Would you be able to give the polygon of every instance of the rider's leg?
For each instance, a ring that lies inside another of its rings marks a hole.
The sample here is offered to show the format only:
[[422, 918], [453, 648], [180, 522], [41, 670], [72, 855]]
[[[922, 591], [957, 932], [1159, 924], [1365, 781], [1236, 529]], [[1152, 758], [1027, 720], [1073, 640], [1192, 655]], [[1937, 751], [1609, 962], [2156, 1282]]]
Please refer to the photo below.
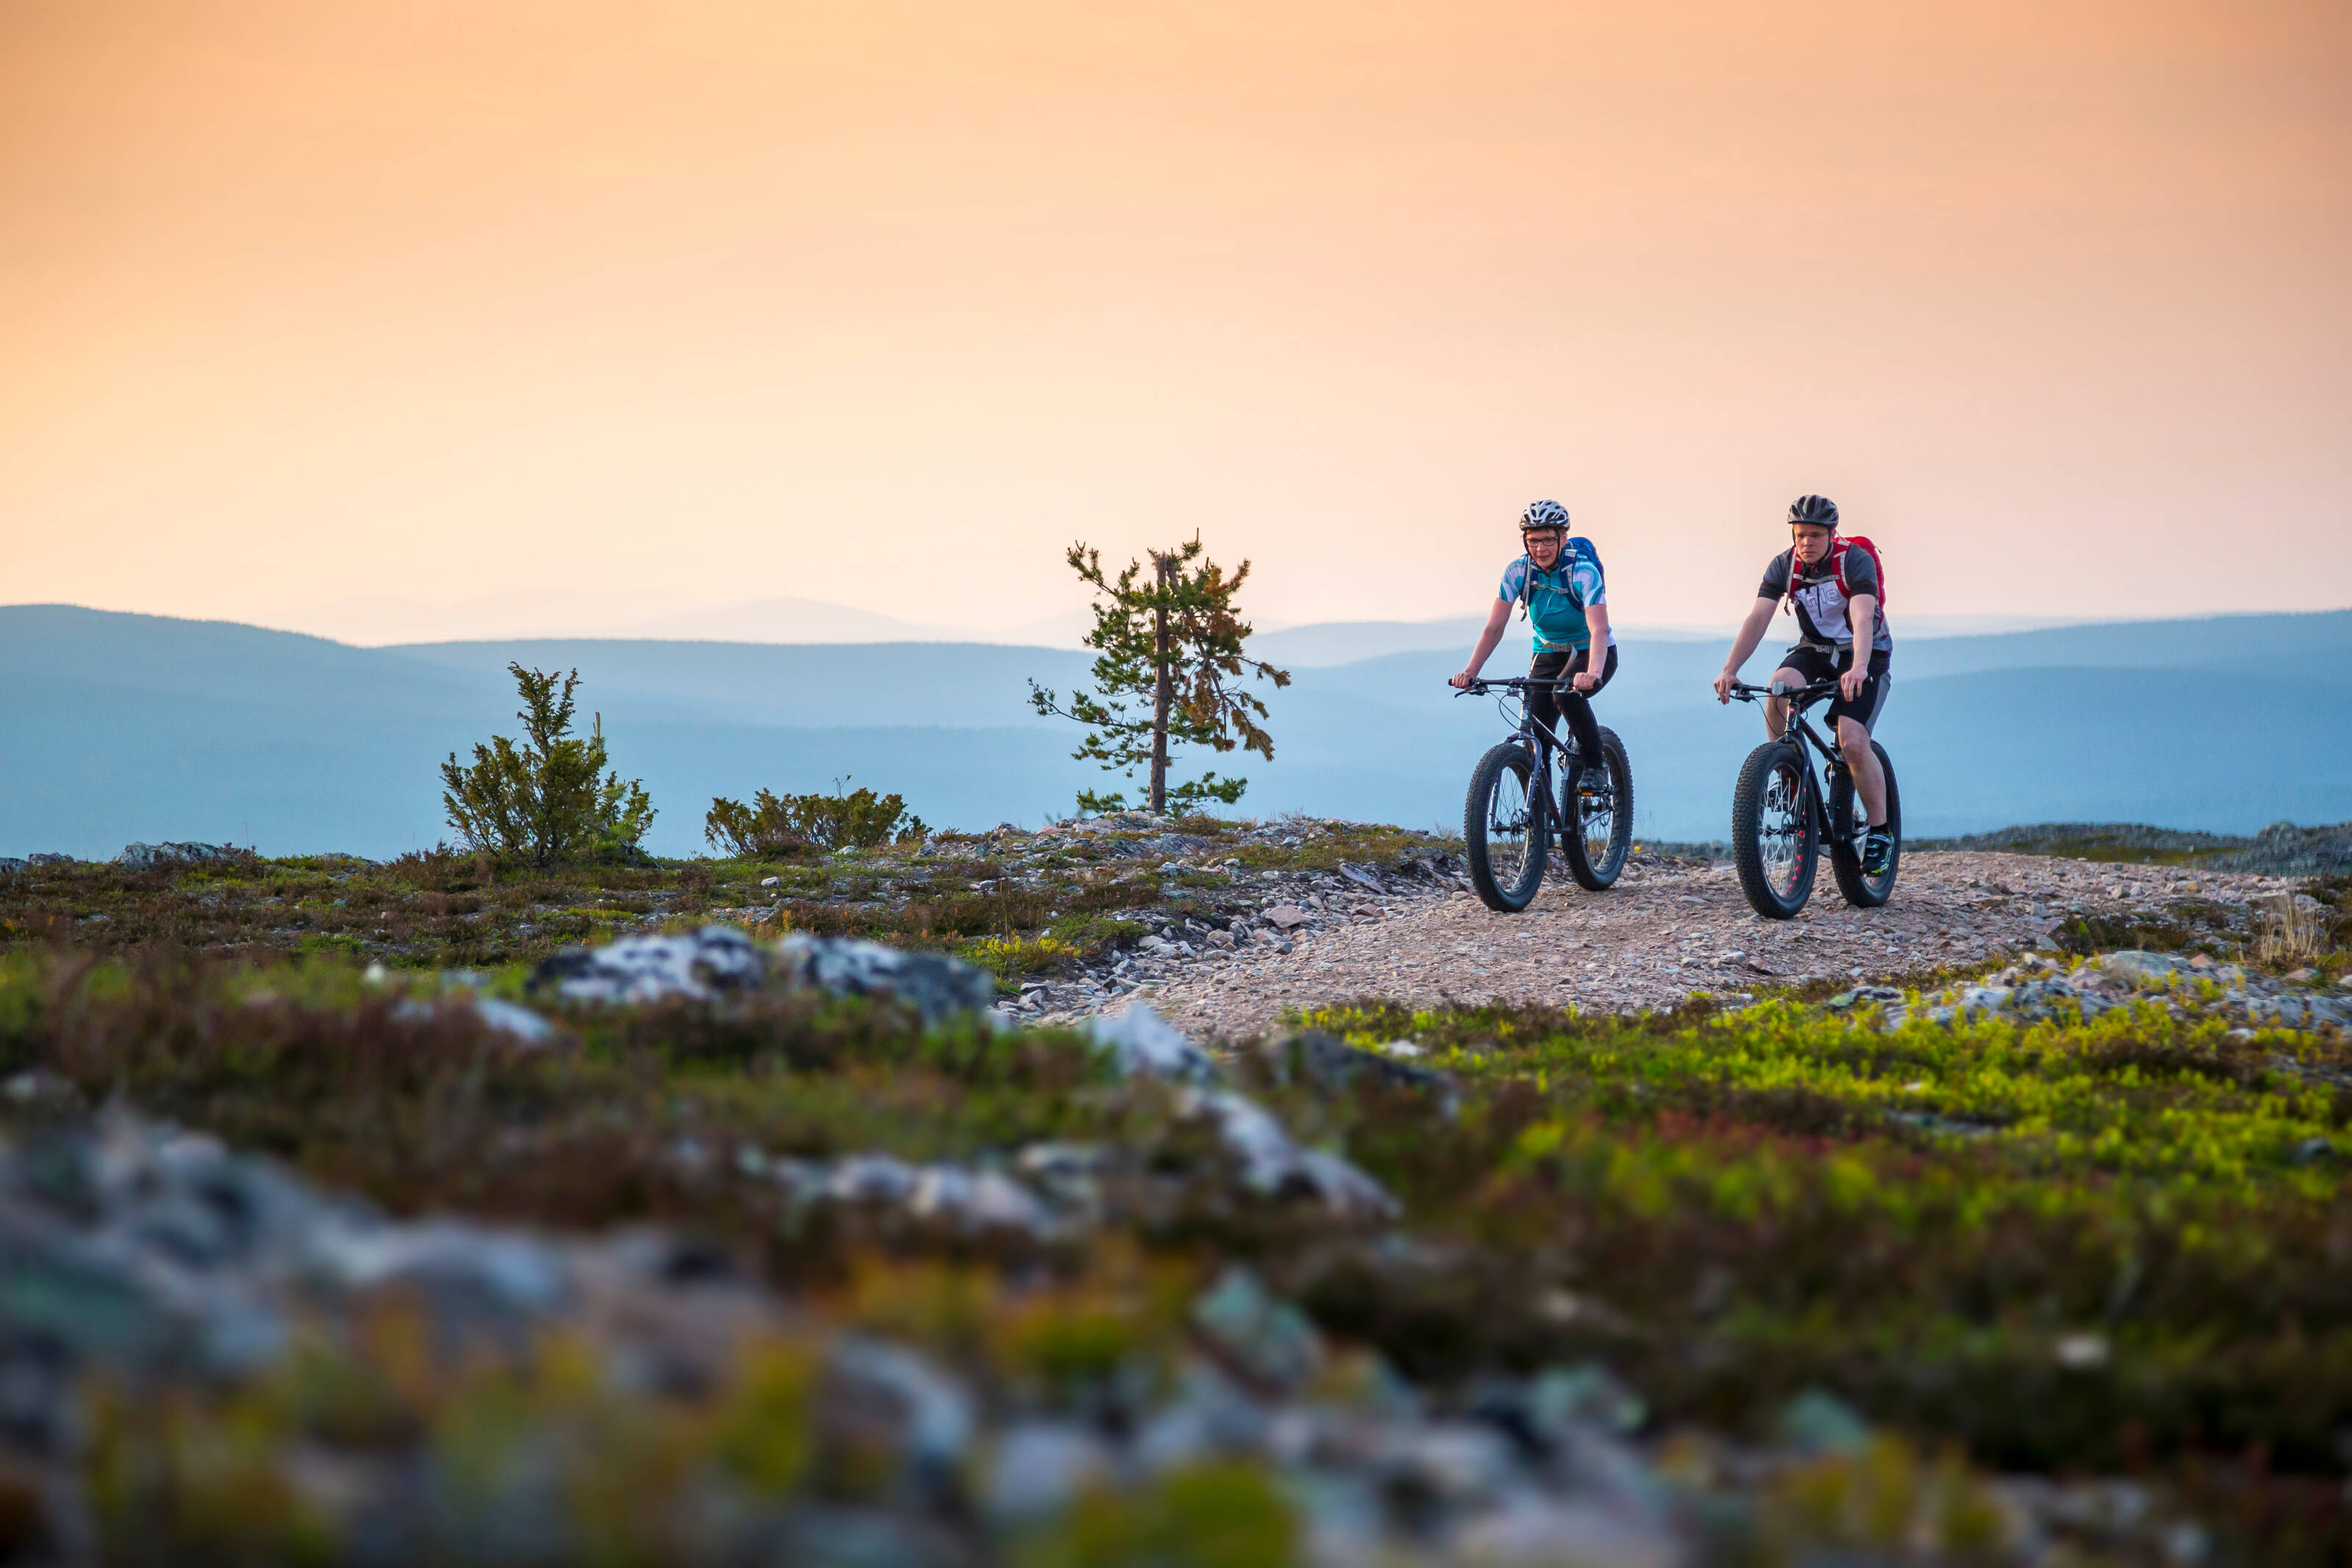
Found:
[[[1868, 655], [1867, 678], [1856, 698], [1850, 701], [1840, 695], [1828, 710], [1836, 726], [1840, 753], [1854, 782], [1872, 829], [1884, 827], [1887, 822], [1885, 775], [1870, 742], [1870, 732], [1885, 704], [1891, 682], [1884, 654]], [[1849, 652], [1840, 656], [1837, 674], [1843, 674], [1853, 666], [1855, 653]]]
[[[1574, 690], [1571, 677], [1590, 668], [1590, 650], [1580, 650], [1569, 660], [1561, 673], [1558, 699], [1565, 718], [1577, 741], [1580, 758], [1595, 761], [1602, 755], [1599, 729], [1587, 695]], [[1608, 649], [1601, 667], [1600, 685], [1595, 687], [1594, 695], [1607, 685], [1616, 670], [1618, 653], [1614, 645]]]
[[[1784, 735], [1788, 721], [1788, 703], [1779, 696], [1767, 696], [1762, 704], [1769, 738], [1778, 740]], [[1811, 678], [1801, 670], [1790, 665], [1785, 665], [1776, 671], [1768, 685], [1776, 685], [1801, 686], [1809, 684]]]
[[1567, 650], [1548, 650], [1534, 655], [1529, 670], [1530, 685], [1528, 689], [1527, 708], [1530, 716], [1547, 730], [1556, 733], [1561, 715], [1557, 695], [1557, 685], [1571, 657]]
[[1887, 821], [1885, 775], [1872, 746], [1867, 729], [1853, 717], [1841, 717], [1837, 724], [1840, 750], [1864, 804], [1870, 827], [1884, 827]]

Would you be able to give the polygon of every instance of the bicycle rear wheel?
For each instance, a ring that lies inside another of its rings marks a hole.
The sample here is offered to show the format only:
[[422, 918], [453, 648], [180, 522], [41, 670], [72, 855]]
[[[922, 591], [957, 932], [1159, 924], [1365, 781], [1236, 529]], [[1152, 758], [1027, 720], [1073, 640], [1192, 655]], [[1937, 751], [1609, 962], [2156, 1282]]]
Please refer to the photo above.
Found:
[[1833, 770], [1828, 788], [1828, 817], [1833, 827], [1848, 836], [1843, 842], [1832, 841], [1829, 847], [1832, 875], [1842, 894], [1852, 906], [1874, 907], [1884, 904], [1891, 894], [1898, 870], [1902, 841], [1899, 795], [1893, 764], [1882, 747], [1874, 740], [1871, 747], [1881, 766], [1885, 785], [1888, 829], [1895, 841], [1885, 869], [1878, 877], [1867, 877], [1863, 873], [1860, 838], [1867, 830], [1867, 814], [1849, 771], [1842, 766]]
[[1475, 766], [1465, 802], [1465, 831], [1468, 873], [1475, 891], [1488, 908], [1513, 914], [1526, 908], [1540, 886], [1547, 858], [1548, 789], [1538, 777], [1528, 747], [1507, 740], [1489, 749]]
[[1803, 756], [1796, 747], [1784, 740], [1759, 745], [1747, 758], [1738, 779], [1733, 806], [1732, 847], [1744, 893], [1752, 908], [1766, 918], [1787, 919], [1798, 914], [1808, 901], [1818, 869], [1818, 840], [1811, 798], [1812, 786]]
[[1570, 872], [1580, 886], [1594, 893], [1611, 888], [1622, 872], [1633, 836], [1633, 798], [1629, 758], [1620, 738], [1610, 728], [1600, 728], [1602, 757], [1598, 764], [1587, 762], [1572, 769], [1562, 791], [1565, 810], [1560, 814], [1562, 844]]

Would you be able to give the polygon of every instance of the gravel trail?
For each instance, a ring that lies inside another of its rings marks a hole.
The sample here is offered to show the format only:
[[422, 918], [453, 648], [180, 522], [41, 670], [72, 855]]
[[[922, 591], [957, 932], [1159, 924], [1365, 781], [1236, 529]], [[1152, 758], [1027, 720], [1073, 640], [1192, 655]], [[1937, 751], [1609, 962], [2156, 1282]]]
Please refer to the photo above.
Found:
[[1794, 921], [1765, 921], [1748, 907], [1730, 865], [1635, 864], [1604, 894], [1549, 883], [1526, 913], [1496, 915], [1467, 893], [1363, 897], [1354, 907], [1318, 911], [1315, 925], [1299, 928], [1286, 955], [1264, 943], [1140, 969], [1119, 993], [1074, 1011], [1113, 1010], [1138, 995], [1195, 1038], [1247, 1039], [1279, 1026], [1286, 1009], [1373, 997], [1415, 1007], [1507, 1001], [1622, 1011], [1672, 1006], [1696, 991], [1737, 997], [1753, 987], [1822, 979], [1867, 979], [1933, 967], [1993, 962], [2040, 941], [2073, 914], [2157, 913], [2184, 899], [2231, 905], [2295, 889], [2292, 879], [1996, 853], [1944, 852], [1906, 855], [1895, 897], [1880, 910], [1853, 910], [1837, 895], [1825, 866], [1811, 905]]

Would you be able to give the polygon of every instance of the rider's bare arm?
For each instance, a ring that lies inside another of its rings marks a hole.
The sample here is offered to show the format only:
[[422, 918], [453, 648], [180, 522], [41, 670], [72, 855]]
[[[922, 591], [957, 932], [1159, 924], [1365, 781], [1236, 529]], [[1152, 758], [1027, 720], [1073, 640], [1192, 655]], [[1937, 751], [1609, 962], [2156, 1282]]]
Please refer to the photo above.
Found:
[[1590, 645], [1591, 654], [1588, 661], [1589, 668], [1575, 676], [1571, 684], [1577, 691], [1589, 692], [1598, 688], [1600, 682], [1599, 669], [1604, 667], [1610, 635], [1609, 615], [1605, 603], [1586, 606], [1586, 618], [1591, 639]]
[[1712, 685], [1720, 703], [1727, 703], [1731, 686], [1741, 668], [1761, 641], [1779, 603], [1778, 597], [1759, 596], [1736, 636], [1725, 664]]
[[1515, 601], [1498, 597], [1495, 601], [1484, 628], [1464, 670], [1449, 678], [1449, 684], [1457, 688], [1465, 688], [1474, 681], [1503, 635], [1513, 611]]
[[1841, 677], [1841, 694], [1849, 702], [1857, 699], [1865, 679], [1875, 632], [1876, 597], [1869, 594], [1857, 594], [1849, 601], [1849, 622], [1853, 639], [1854, 656], [1851, 667]]

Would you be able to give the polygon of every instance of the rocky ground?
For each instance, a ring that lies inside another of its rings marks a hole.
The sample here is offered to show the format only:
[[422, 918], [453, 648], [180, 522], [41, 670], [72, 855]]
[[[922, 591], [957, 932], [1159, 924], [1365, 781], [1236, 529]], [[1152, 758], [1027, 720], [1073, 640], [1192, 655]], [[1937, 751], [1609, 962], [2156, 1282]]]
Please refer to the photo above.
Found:
[[1234, 936], [1166, 927], [1160, 940], [1069, 983], [1033, 989], [1049, 1017], [1098, 1010], [1127, 991], [1141, 992], [1180, 1026], [1208, 1038], [1248, 1039], [1278, 1026], [1286, 1015], [1342, 998], [1379, 997], [1416, 1008], [1447, 1005], [1536, 1005], [1614, 1010], [1675, 1007], [1696, 993], [1742, 1002], [1765, 988], [1965, 968], [2054, 941], [2074, 922], [2179, 924], [2210, 932], [2247, 931], [2261, 902], [2294, 894], [2289, 879], [1984, 852], [1930, 852], [1906, 857], [1895, 897], [1878, 910], [1853, 910], [1825, 887], [1794, 921], [1764, 920], [1748, 906], [1730, 864], [1637, 856], [1614, 889], [1595, 895], [1555, 879], [1523, 914], [1497, 915], [1464, 889], [1432, 878], [1328, 875], [1288, 885]]

